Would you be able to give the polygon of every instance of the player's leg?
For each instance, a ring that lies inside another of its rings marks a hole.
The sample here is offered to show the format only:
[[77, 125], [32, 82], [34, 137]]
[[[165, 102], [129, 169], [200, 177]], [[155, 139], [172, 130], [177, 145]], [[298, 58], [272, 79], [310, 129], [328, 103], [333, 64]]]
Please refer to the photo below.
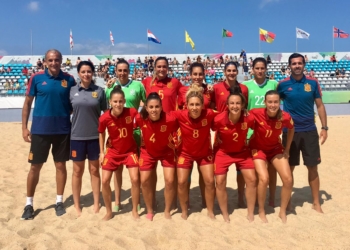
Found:
[[215, 176], [216, 182], [216, 195], [220, 208], [222, 214], [225, 222], [230, 222], [230, 220], [228, 212], [227, 193], [226, 187], [227, 183], [227, 174], [220, 174], [222, 175], [217, 175]]
[[256, 171], [258, 175], [258, 183], [257, 192], [258, 196], [259, 212], [259, 216], [264, 223], [268, 222], [266, 217], [264, 205], [265, 205], [267, 186], [269, 182], [269, 178], [266, 163], [266, 161], [261, 159], [254, 159], [254, 163]]
[[87, 155], [89, 162], [89, 170], [91, 181], [92, 190], [93, 194], [94, 204], [93, 212], [98, 213], [100, 208], [99, 200], [100, 196], [100, 192], [101, 182], [100, 173], [99, 168], [100, 170], [99, 153], [99, 141], [97, 140], [90, 140], [87, 145]]
[[134, 219], [139, 219], [138, 208], [139, 201], [140, 199], [140, 188], [139, 171], [139, 167], [137, 166], [128, 166], [129, 175], [130, 175], [131, 186], [132, 206], [132, 215]]
[[214, 166], [211, 162], [211, 164], [202, 165], [201, 163], [200, 167], [200, 170], [202, 173], [205, 186], [205, 198], [208, 212], [208, 216], [212, 219], [216, 219], [213, 211], [214, 207], [215, 191], [214, 172]]
[[275, 197], [277, 182], [277, 174], [276, 170], [272, 164], [268, 163], [268, 167], [269, 181], [269, 206], [274, 207], [275, 207]]
[[175, 186], [175, 174], [176, 170], [175, 166], [173, 167], [163, 167], [164, 177], [165, 187], [164, 189], [165, 205], [164, 215], [166, 219], [171, 219], [170, 211], [171, 211], [172, 204], [173, 200], [174, 200], [176, 187]]
[[205, 195], [205, 185], [204, 181], [203, 176], [198, 166], [199, 178], [199, 184], [200, 190], [202, 201], [202, 208], [206, 208]]
[[257, 179], [255, 171], [255, 169], [241, 169], [241, 172], [245, 182], [246, 186], [245, 195], [247, 203], [247, 218], [250, 222], [254, 221], [254, 209], [256, 200], [257, 188]]
[[114, 173], [114, 183], [115, 193], [114, 191], [115, 197], [115, 202], [114, 211], [117, 212], [121, 209], [121, 199], [122, 181], [122, 173], [124, 168], [122, 164]]
[[243, 208], [247, 207], [246, 206], [244, 199], [244, 192], [245, 184], [244, 177], [243, 177], [241, 172], [239, 171], [237, 171], [236, 182], [237, 180], [238, 196], [238, 207]]
[[[181, 217], [186, 220], [187, 220], [188, 214], [188, 203], [189, 199], [188, 188], [188, 179], [190, 175], [191, 169], [192, 168], [179, 168], [178, 166], [177, 171], [177, 180], [178, 184], [177, 188], [178, 192], [178, 196], [182, 212], [182, 213]], [[189, 164], [190, 165], [194, 164], [193, 163]]]
[[112, 218], [113, 217], [111, 201], [111, 192], [110, 183], [113, 173], [113, 171], [115, 175], [116, 169], [115, 171], [107, 170], [103, 169], [102, 172], [102, 193], [104, 202], [106, 209], [106, 214], [103, 219], [104, 220], [108, 220]]
[[82, 183], [82, 177], [84, 172], [85, 166], [85, 160], [83, 161], [73, 161], [73, 165], [72, 182], [72, 189], [74, 204], [74, 206], [76, 210], [78, 216], [80, 216], [82, 211], [80, 205], [80, 199]]
[[156, 168], [153, 168], [145, 170], [141, 169], [140, 168], [141, 185], [142, 189], [142, 193], [144, 201], [146, 206], [147, 214], [146, 218], [150, 220], [153, 220], [153, 213], [154, 215], [153, 208], [153, 204], [154, 196], [153, 198], [154, 193], [153, 192], [152, 173], [156, 171]]

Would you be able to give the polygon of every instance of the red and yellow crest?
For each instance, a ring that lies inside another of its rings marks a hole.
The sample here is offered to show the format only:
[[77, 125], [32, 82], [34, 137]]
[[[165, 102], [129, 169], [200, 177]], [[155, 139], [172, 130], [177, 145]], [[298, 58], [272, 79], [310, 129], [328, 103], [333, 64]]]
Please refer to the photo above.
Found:
[[307, 92], [311, 92], [312, 88], [311, 90], [311, 85], [307, 83], [305, 84], [304, 85], [304, 90]]
[[28, 158], [28, 160], [33, 160], [33, 154], [34, 153], [30, 152]]
[[76, 150], [72, 150], [71, 154], [72, 156], [73, 157], [77, 157], [77, 151]]
[[172, 88], [173, 86], [172, 82], [168, 82], [170, 83], [167, 83], [167, 88]]
[[207, 124], [207, 119], [204, 119], [201, 121], [202, 125], [202, 126], [206, 126], [208, 123]]
[[241, 130], [246, 130], [247, 128], [247, 124], [248, 123], [244, 122], [241, 124]]
[[276, 129], [280, 129], [282, 126], [282, 122], [278, 121], [277, 123], [276, 121], [275, 128]]
[[96, 92], [92, 92], [92, 96], [93, 98], [97, 98], [98, 97], [98, 93]]
[[131, 116], [129, 116], [125, 118], [127, 124], [129, 124], [133, 121], [132, 120]]
[[160, 132], [165, 132], [167, 130], [167, 126], [166, 125], [162, 125], [160, 129]]
[[179, 163], [180, 165], [184, 163], [185, 159], [184, 157], [179, 157], [178, 161], [178, 165]]
[[252, 155], [253, 157], [258, 155], [258, 153], [256, 149], [253, 149], [252, 151]]
[[65, 88], [67, 88], [68, 85], [66, 80], [62, 80], [61, 82], [61, 86]]

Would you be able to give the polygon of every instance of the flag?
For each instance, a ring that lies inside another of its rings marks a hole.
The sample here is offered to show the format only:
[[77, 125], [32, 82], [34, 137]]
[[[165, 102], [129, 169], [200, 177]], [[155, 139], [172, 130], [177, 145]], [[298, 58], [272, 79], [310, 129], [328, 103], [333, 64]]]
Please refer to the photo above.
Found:
[[155, 43], [161, 44], [161, 43], [156, 37], [150, 30], [147, 30], [147, 33], [148, 41], [151, 41]]
[[260, 40], [268, 43], [272, 43], [274, 40], [276, 35], [273, 33], [260, 28], [259, 27]]
[[114, 45], [114, 40], [111, 30], [110, 32], [110, 40], [113, 47]]
[[225, 37], [233, 37], [233, 33], [225, 29], [223, 29], [222, 31], [222, 35], [223, 39]]
[[336, 38], [347, 38], [349, 37], [349, 33], [345, 33], [345, 32], [337, 28], [333, 27], [333, 37]]
[[185, 33], [185, 42], [191, 43], [190, 44], [192, 48], [192, 50], [195, 50], [195, 45], [193, 41], [187, 32], [186, 30]]
[[310, 34], [305, 31], [298, 28], [296, 28], [296, 37], [302, 39], [308, 39], [310, 36]]
[[72, 49], [74, 46], [74, 44], [72, 32], [70, 29], [70, 48]]

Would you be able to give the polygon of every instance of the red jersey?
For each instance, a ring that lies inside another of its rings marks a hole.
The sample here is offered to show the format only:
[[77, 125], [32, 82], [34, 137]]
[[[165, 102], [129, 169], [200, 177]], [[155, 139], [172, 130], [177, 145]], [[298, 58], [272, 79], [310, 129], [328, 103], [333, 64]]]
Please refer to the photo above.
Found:
[[266, 108], [257, 108], [249, 111], [250, 114], [254, 116], [255, 123], [254, 126], [254, 132], [249, 142], [252, 148], [263, 150], [272, 150], [281, 145], [281, 141], [280, 136], [282, 132], [282, 128], [286, 127], [286, 128], [290, 129], [294, 128], [294, 122], [288, 112], [282, 111], [282, 118], [280, 119], [275, 118], [275, 119], [268, 117], [267, 113]]
[[148, 118], [143, 120], [139, 113], [136, 117], [136, 123], [138, 127], [140, 127], [142, 134], [142, 140], [141, 147], [145, 149], [148, 153], [150, 155], [155, 158], [160, 158], [165, 155], [170, 151], [168, 150], [174, 150], [175, 146], [173, 140], [173, 133], [176, 132], [179, 126], [175, 118], [169, 114], [162, 112], [161, 115], [160, 120], [156, 121], [153, 121]]
[[177, 107], [177, 99], [179, 95], [179, 91], [183, 86], [179, 80], [175, 78], [170, 78], [166, 77], [165, 79], [159, 80], [156, 78], [151, 87], [152, 77], [146, 77], [142, 82], [144, 86], [146, 93], [147, 97], [151, 92], [157, 92], [162, 100], [162, 102], [163, 110], [168, 113], [168, 112], [175, 111]]
[[[220, 113], [226, 110], [227, 110], [227, 99], [229, 95], [230, 91], [230, 86], [225, 82], [221, 82], [214, 85], [212, 95], [212, 101], [215, 103], [216, 109]], [[238, 83], [244, 97], [245, 97], [246, 101], [248, 101], [248, 89], [245, 85]]]
[[[178, 108], [181, 109], [185, 109], [187, 108], [186, 99], [186, 94], [189, 88], [189, 86], [183, 86], [180, 90], [178, 101]], [[202, 86], [204, 90], [203, 93], [204, 104], [204, 108], [206, 109], [210, 108], [211, 100], [211, 93], [208, 91], [207, 86], [208, 85], [204, 84]]]
[[190, 118], [188, 110], [180, 110], [172, 112], [171, 113], [177, 120], [179, 124], [181, 132], [181, 139], [178, 144], [180, 144], [178, 150], [180, 156], [182, 152], [189, 155], [194, 158], [199, 158], [208, 156], [208, 152], [212, 152], [210, 129], [211, 129], [211, 125], [217, 113], [210, 109], [203, 109], [200, 116], [196, 119]]
[[248, 130], [248, 128], [253, 128], [254, 124], [254, 115], [245, 115], [243, 110], [239, 120], [235, 125], [229, 120], [229, 116], [227, 111], [225, 111], [216, 116], [213, 124], [212, 129], [217, 132], [221, 142], [217, 147], [219, 149], [226, 153], [234, 153], [241, 152], [247, 149], [246, 141]]
[[112, 116], [110, 110], [102, 115], [99, 119], [99, 125], [98, 129], [99, 133], [104, 133], [107, 127], [109, 136], [106, 143], [106, 148], [110, 148], [115, 150], [117, 154], [124, 154], [130, 152], [136, 151], [137, 146], [135, 141], [133, 137], [133, 129], [134, 125], [133, 122], [135, 117], [138, 113], [136, 109], [132, 108], [124, 108], [122, 113], [117, 117]]

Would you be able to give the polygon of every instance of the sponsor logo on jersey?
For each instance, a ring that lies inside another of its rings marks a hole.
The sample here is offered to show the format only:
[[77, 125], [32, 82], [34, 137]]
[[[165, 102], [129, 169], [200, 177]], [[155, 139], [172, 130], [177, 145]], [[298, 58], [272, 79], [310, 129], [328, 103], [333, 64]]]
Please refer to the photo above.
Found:
[[248, 93], [254, 93], [254, 90], [252, 90]]
[[160, 129], [161, 132], [165, 132], [167, 130], [167, 126], [166, 125], [162, 125]]
[[97, 98], [98, 97], [98, 93], [96, 92], [92, 92], [92, 96], [93, 98]]
[[189, 123], [187, 122], [184, 124], [189, 125]]
[[311, 92], [311, 85], [307, 83], [305, 84], [304, 85], [304, 90], [307, 92]]
[[143, 128], [147, 128], [147, 125], [145, 124], [144, 123]]
[[113, 122], [109, 125], [110, 127], [115, 126], [115, 122], [114, 124]]
[[68, 85], [66, 80], [62, 80], [61, 82], [61, 86], [65, 88], [67, 88]]
[[179, 157], [178, 161], [178, 165], [179, 163], [180, 165], [184, 163], [185, 159], [184, 157]]
[[278, 121], [277, 123], [276, 121], [275, 128], [276, 129], [280, 129], [282, 125], [282, 122]]
[[247, 128], [247, 124], [248, 123], [244, 122], [241, 124], [241, 130], [246, 130]]
[[167, 83], [167, 88], [172, 88], [173, 86], [172, 82], [168, 82], [170, 83]]
[[228, 129], [225, 125], [224, 130], [228, 130]]
[[79, 96], [79, 94], [77, 93], [75, 93], [74, 96]]
[[263, 125], [264, 125], [264, 122], [261, 122], [258, 124]]
[[204, 119], [201, 121], [202, 125], [202, 126], [206, 126], [208, 123], [207, 124], [207, 119]]
[[224, 95], [224, 92], [221, 92], [220, 95]]
[[286, 90], [290, 91], [294, 90], [290, 87]]
[[133, 121], [132, 120], [131, 116], [127, 116], [125, 119], [126, 123], [129, 124]]
[[45, 81], [41, 84], [43, 85], [47, 85], [47, 83]]

